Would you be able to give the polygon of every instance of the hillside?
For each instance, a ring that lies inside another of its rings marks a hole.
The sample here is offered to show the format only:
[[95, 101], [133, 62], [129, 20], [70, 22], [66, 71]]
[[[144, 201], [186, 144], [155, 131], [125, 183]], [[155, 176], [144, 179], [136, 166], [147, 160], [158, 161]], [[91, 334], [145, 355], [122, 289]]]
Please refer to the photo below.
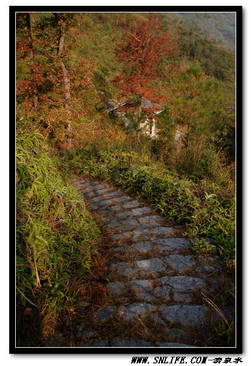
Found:
[[[105, 346], [135, 344], [127, 322], [136, 314], [146, 316], [145, 331], [138, 334], [139, 344], [166, 344], [190, 342], [195, 346], [234, 345], [235, 263], [235, 66], [234, 53], [221, 44], [208, 39], [202, 32], [210, 33], [211, 38], [229, 45], [233, 43], [233, 17], [229, 14], [196, 14], [176, 15], [196, 23], [204, 32], [194, 29], [169, 14], [120, 13], [18, 13], [17, 18], [16, 68], [17, 72], [17, 279], [18, 345], [23, 346], [94, 345], [88, 339], [108, 340]], [[159, 336], [148, 317], [149, 311], [161, 315], [167, 328], [177, 326], [181, 335], [188, 320], [189, 337], [172, 337], [164, 333]], [[200, 339], [199, 334], [207, 318], [206, 335]], [[121, 314], [125, 327], [115, 327]], [[36, 338], [28, 332], [32, 323], [36, 332]], [[218, 324], [214, 326], [208, 319], [216, 316]], [[92, 336], [79, 336], [79, 332], [92, 332]], [[118, 306], [128, 306], [120, 313]], [[113, 287], [118, 299], [110, 293]], [[170, 291], [170, 282], [176, 290]]]
[[193, 27], [202, 33], [213, 41], [218, 42], [222, 44], [226, 47], [233, 51], [234, 51], [235, 47], [235, 13], [180, 13], [176, 15], [179, 19]]

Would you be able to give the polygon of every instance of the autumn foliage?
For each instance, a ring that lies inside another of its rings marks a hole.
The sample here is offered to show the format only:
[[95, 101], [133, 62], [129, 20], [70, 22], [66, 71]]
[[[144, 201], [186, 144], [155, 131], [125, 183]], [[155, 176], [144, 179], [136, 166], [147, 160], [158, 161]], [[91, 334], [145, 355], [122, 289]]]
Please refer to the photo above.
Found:
[[139, 95], [148, 98], [153, 98], [156, 100], [156, 96], [151, 88], [151, 84], [158, 78], [159, 65], [163, 58], [171, 58], [177, 55], [178, 50], [175, 41], [174, 35], [171, 30], [163, 32], [163, 27], [161, 23], [161, 19], [155, 14], [149, 14], [147, 19], [137, 24], [126, 33], [126, 37], [117, 49], [117, 56], [121, 62], [127, 65], [126, 70], [114, 80], [120, 85], [122, 95]]

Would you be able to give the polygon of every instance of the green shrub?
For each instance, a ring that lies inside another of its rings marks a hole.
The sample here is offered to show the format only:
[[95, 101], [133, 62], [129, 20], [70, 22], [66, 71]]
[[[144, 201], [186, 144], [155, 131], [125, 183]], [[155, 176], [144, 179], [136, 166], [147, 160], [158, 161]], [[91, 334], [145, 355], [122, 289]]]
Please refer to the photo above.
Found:
[[[76, 284], [83, 280], [91, 265], [91, 257], [94, 251], [99, 231], [95, 223], [85, 207], [83, 200], [74, 187], [69, 184], [65, 184], [63, 179], [56, 167], [55, 160], [51, 156], [42, 135], [24, 122], [22, 127], [18, 126], [17, 133], [17, 272], [17, 300], [19, 305], [28, 306], [31, 301], [37, 306], [44, 319], [54, 313], [53, 320], [49, 322], [52, 329], [55, 324], [58, 311], [74, 304]], [[75, 285], [71, 286], [74, 280]], [[47, 329], [45, 333], [51, 331]]]

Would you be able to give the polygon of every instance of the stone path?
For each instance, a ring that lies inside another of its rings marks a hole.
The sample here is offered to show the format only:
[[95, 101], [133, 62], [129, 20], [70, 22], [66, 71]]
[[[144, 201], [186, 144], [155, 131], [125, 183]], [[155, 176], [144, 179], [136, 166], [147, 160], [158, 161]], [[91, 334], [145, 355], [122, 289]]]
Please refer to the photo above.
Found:
[[179, 226], [170, 226], [165, 219], [156, 212], [153, 207], [127, 195], [114, 186], [89, 180], [77, 180], [76, 184], [90, 210], [97, 214], [101, 225], [108, 231], [111, 244], [109, 249], [110, 259], [108, 275], [106, 280], [107, 294], [107, 305], [98, 307], [93, 311], [91, 324], [83, 320], [78, 326], [78, 333], [79, 345], [83, 347], [194, 347], [203, 346], [209, 330], [216, 325], [221, 317], [208, 303], [207, 299], [214, 299], [217, 293], [224, 284], [224, 278], [217, 258], [204, 254], [194, 254], [191, 249], [191, 244], [189, 240], [183, 237], [183, 229]]

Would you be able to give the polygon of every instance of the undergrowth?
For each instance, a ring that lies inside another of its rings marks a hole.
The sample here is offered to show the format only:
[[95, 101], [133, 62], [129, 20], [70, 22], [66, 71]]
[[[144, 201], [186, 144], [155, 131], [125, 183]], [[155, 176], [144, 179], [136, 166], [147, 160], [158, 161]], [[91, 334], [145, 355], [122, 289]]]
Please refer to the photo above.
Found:
[[[49, 337], [53, 332], [55, 328], [59, 311], [74, 305], [76, 289], [79, 283], [83, 281], [91, 266], [91, 260], [99, 234], [99, 231], [94, 221], [86, 209], [82, 198], [73, 186], [65, 183], [56, 166], [55, 159], [50, 155], [48, 147], [42, 135], [29, 123], [22, 121], [17, 124], [17, 245], [17, 262], [16, 269], [17, 291], [17, 305], [19, 309], [17, 326], [23, 327], [22, 308], [24, 313], [29, 309], [31, 314], [37, 312], [41, 320], [40, 330], [43, 337]], [[17, 343], [21, 344], [26, 341], [20, 338]], [[21, 329], [17, 334], [22, 335]]]

